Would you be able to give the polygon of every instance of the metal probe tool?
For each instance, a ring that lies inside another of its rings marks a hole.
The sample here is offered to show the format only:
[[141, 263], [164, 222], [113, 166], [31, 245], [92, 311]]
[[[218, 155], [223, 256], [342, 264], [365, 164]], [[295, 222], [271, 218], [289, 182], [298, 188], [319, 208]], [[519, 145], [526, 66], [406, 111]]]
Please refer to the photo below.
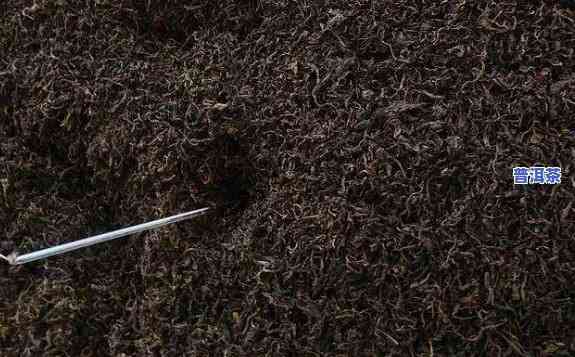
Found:
[[211, 208], [204, 208], [172, 216], [133, 226], [94, 236], [63, 244], [21, 255], [15, 253], [5, 256], [0, 254], [0, 258], [6, 260], [12, 265], [19, 265], [66, 253], [71, 251], [90, 246], [115, 239], [137, 233], [157, 228], [166, 225], [193, 218], [204, 214]]

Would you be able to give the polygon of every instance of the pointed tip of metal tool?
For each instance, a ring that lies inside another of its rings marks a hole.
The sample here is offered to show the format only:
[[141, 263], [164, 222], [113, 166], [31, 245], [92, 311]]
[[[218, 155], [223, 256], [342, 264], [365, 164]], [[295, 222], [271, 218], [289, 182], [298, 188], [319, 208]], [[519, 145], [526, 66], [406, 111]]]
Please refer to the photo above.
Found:
[[15, 265], [16, 263], [16, 259], [18, 255], [18, 254], [14, 252], [7, 256], [0, 254], [0, 258], [5, 260], [6, 261], [11, 265]]

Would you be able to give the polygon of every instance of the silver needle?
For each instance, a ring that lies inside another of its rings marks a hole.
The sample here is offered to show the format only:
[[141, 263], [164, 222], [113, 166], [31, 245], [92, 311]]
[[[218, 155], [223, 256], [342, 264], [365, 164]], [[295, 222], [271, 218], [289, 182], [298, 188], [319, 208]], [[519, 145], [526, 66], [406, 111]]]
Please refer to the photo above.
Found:
[[199, 216], [204, 214], [210, 208], [204, 208], [172, 216], [137, 225], [98, 235], [75, 241], [59, 245], [33, 252], [21, 255], [12, 254], [8, 256], [0, 255], [0, 257], [13, 265], [19, 265], [34, 261], [69, 252], [78, 249], [90, 246], [122, 237], [136, 233], [145, 231], [169, 224]]

